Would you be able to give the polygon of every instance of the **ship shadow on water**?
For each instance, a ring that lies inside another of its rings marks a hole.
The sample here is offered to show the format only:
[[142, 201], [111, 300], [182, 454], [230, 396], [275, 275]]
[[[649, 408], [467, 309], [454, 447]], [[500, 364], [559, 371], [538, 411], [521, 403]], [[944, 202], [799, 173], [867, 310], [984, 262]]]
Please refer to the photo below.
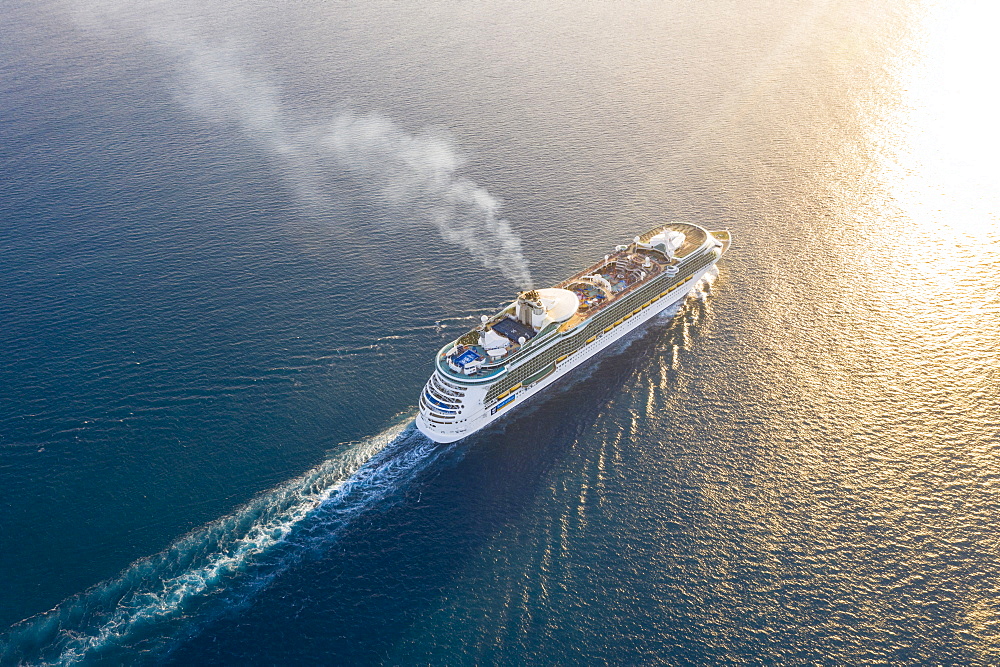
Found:
[[[484, 431], [454, 445], [443, 445], [436, 463], [395, 490], [394, 495], [358, 516], [334, 539], [312, 546], [312, 554], [281, 574], [249, 604], [208, 624], [171, 651], [171, 665], [254, 663], [254, 656], [265, 655], [290, 663], [365, 664], [383, 662], [416, 620], [442, 605], [442, 595], [502, 526], [518, 520], [550, 482], [551, 470], [594, 424], [616, 395], [631, 390], [645, 364], [691, 342], [691, 326], [704, 315], [706, 304], [691, 298], [675, 316], [659, 316], [585, 367], [554, 384], [545, 394]], [[323, 508], [317, 509], [316, 522], [323, 522]]]

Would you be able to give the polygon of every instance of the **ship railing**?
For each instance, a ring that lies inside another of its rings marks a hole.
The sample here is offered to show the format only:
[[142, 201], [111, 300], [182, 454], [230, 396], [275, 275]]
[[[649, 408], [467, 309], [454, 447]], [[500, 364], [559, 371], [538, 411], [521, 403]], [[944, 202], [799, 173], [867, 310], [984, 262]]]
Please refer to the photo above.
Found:
[[462, 380], [476, 379], [477, 380], [492, 377], [499, 374], [505, 370], [505, 365], [493, 367], [482, 366], [479, 371], [471, 375], [466, 375], [462, 372], [453, 370], [449, 367], [447, 354], [439, 355], [437, 365], [438, 369], [447, 377]]
[[525, 351], [535, 349], [538, 345], [550, 339], [552, 335], [559, 331], [559, 325], [551, 322], [534, 337], [523, 345], [515, 344], [510, 352], [501, 359], [492, 363], [484, 363], [477, 372], [467, 375], [450, 367], [449, 359], [455, 347], [446, 348], [438, 357], [438, 368], [448, 376], [456, 378], [481, 380], [496, 376], [505, 371], [508, 365], [522, 358]]

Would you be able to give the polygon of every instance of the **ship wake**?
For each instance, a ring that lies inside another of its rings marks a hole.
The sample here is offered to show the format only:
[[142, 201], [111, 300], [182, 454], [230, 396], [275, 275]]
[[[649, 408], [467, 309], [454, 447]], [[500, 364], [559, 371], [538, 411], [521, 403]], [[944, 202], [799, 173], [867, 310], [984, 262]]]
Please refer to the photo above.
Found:
[[136, 562], [119, 575], [65, 601], [53, 609], [15, 625], [0, 642], [0, 664], [64, 665], [95, 661], [115, 663], [134, 661], [138, 652], [149, 657], [163, 656], [180, 641], [197, 634], [207, 623], [246, 604], [281, 573], [312, 555], [320, 555], [360, 513], [390, 496], [440, 457], [445, 450], [430, 443], [407, 421], [372, 437], [353, 444], [303, 475], [261, 495], [232, 514], [187, 534], [158, 554]]

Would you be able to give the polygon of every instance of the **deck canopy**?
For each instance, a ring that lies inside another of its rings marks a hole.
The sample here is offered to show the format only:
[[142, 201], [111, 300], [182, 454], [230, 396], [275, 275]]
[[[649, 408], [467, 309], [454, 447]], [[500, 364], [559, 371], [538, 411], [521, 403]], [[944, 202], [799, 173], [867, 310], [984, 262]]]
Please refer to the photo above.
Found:
[[537, 290], [544, 312], [533, 317], [533, 325], [539, 330], [551, 322], [560, 323], [566, 321], [576, 313], [580, 305], [579, 298], [573, 291], [559, 288], [546, 288]]
[[488, 351], [496, 349], [505, 348], [509, 346], [511, 341], [505, 336], [492, 329], [488, 329], [482, 336], [482, 344]]
[[676, 252], [683, 244], [686, 237], [684, 233], [679, 231], [666, 229], [654, 235], [649, 239], [648, 244], [643, 244], [661, 252], [668, 258], [672, 258]]

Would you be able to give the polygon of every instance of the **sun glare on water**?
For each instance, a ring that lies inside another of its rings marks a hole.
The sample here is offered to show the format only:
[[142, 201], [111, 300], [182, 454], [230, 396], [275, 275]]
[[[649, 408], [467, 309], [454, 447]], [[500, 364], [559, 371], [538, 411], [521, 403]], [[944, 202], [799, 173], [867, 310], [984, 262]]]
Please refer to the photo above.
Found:
[[1000, 61], [1000, 41], [996, 37], [996, 27], [1000, 22], [1000, 7], [996, 3], [976, 0], [965, 2], [935, 2], [928, 5], [912, 62], [900, 68], [901, 102], [892, 130], [897, 133], [898, 156], [885, 164], [884, 178], [897, 203], [911, 219], [966, 241], [995, 242], [1000, 226], [1000, 125], [996, 120], [1000, 92], [996, 84], [996, 66]]
[[841, 351], [857, 361], [851, 382], [867, 378], [866, 393], [878, 405], [891, 407], [899, 441], [921, 443], [909, 456], [944, 445], [942, 433], [953, 432], [960, 423], [985, 424], [996, 422], [995, 393], [1000, 377], [1000, 191], [1000, 129], [995, 118], [999, 95], [993, 70], [1000, 59], [1000, 41], [992, 34], [1000, 16], [1000, 6], [974, 0], [967, 2], [928, 2], [919, 7], [918, 22], [898, 44], [887, 66], [887, 84], [879, 91], [880, 109], [864, 127], [867, 162], [845, 189], [843, 238], [839, 243], [843, 297], [857, 328], [851, 349]]
[[999, 97], [993, 69], [1000, 60], [1000, 43], [993, 33], [1000, 11], [993, 3], [973, 0], [959, 3], [932, 2], [924, 7], [921, 23], [910, 46], [901, 53], [895, 75], [899, 88], [898, 101], [874, 131], [871, 142], [881, 147], [877, 166], [878, 200], [870, 211], [873, 257], [871, 269], [878, 273], [887, 312], [901, 328], [937, 331], [945, 340], [963, 331], [999, 334], [994, 321], [1000, 310], [996, 272], [1000, 250], [1000, 131], [995, 118]]

